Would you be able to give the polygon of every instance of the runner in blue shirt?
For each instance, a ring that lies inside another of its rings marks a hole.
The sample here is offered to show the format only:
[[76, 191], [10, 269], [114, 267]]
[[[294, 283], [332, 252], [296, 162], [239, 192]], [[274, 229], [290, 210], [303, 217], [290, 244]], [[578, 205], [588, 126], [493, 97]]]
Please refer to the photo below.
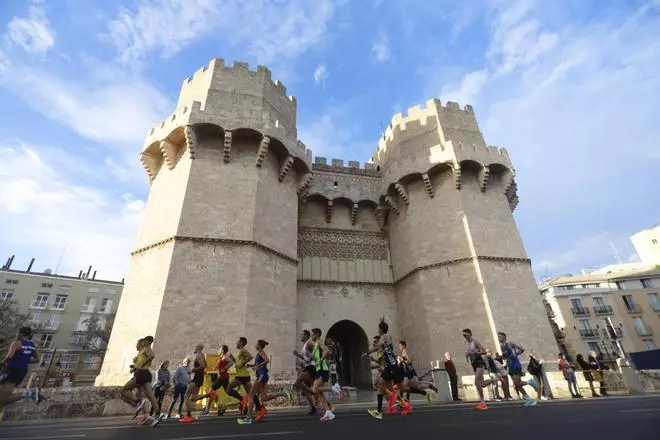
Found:
[[2, 371], [0, 374], [0, 408], [23, 399], [31, 399], [38, 403], [42, 400], [38, 388], [28, 389], [20, 394], [14, 394], [14, 389], [22, 383], [28, 371], [28, 367], [30, 363], [36, 363], [40, 362], [41, 358], [39, 351], [32, 340], [32, 332], [30, 327], [21, 327], [18, 333], [17, 340], [11, 344], [9, 350], [2, 363]]

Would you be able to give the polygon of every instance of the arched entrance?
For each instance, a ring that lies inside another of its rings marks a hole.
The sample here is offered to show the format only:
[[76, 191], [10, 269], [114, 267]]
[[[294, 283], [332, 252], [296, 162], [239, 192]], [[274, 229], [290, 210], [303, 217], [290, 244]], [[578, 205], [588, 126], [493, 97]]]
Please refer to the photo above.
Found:
[[371, 388], [372, 383], [369, 359], [362, 358], [362, 354], [368, 351], [369, 347], [369, 340], [364, 330], [355, 322], [348, 320], [341, 320], [334, 324], [327, 332], [327, 338], [331, 339], [337, 346], [338, 350], [337, 369], [337, 374], [341, 384], [362, 388]]

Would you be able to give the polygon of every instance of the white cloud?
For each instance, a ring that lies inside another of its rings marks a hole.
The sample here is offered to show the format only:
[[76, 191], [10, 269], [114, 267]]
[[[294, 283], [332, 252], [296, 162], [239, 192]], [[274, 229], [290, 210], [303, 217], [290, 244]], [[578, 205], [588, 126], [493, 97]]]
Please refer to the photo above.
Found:
[[463, 104], [469, 104], [476, 105], [476, 99], [482, 88], [487, 82], [489, 78], [489, 73], [485, 70], [480, 70], [466, 74], [458, 85], [450, 85], [442, 87], [441, 98], [444, 100], [457, 102]]
[[7, 36], [13, 43], [21, 47], [28, 52], [35, 53], [44, 53], [54, 45], [55, 41], [55, 33], [51, 27], [42, 4], [39, 2], [34, 1], [29, 8], [28, 18], [24, 18], [14, 17], [9, 23], [7, 27]]
[[[124, 277], [130, 251], [134, 244], [137, 228], [145, 203], [131, 195], [103, 191], [93, 186], [83, 186], [69, 176], [93, 172], [102, 177], [105, 172], [103, 167], [90, 162], [80, 162], [62, 170], [59, 165], [63, 162], [51, 161], [61, 152], [46, 148], [19, 146], [0, 146], [0, 162], [3, 166], [0, 170], [0, 206], [4, 206], [4, 212], [0, 219], [0, 230], [5, 232], [0, 239], [0, 247], [14, 253], [20, 252], [22, 257], [38, 256], [37, 268], [54, 268], [63, 249], [66, 249], [59, 271], [64, 274], [75, 274], [80, 269], [90, 264], [99, 270], [99, 278], [120, 279]], [[75, 170], [86, 166], [87, 171]]]
[[325, 82], [328, 76], [328, 73], [326, 68], [324, 64], [319, 64], [321, 65], [318, 65], [314, 72], [314, 73], [313, 77], [316, 84], [325, 84]]
[[383, 62], [389, 60], [391, 57], [391, 53], [389, 44], [389, 40], [386, 34], [380, 32], [376, 38], [372, 46], [372, 55], [377, 62]]
[[222, 2], [207, 0], [140, 0], [135, 12], [123, 8], [118, 17], [109, 24], [108, 35], [115, 45], [122, 62], [138, 65], [152, 54], [169, 57], [179, 52], [196, 40], [218, 30], [217, 35], [230, 44], [246, 46], [248, 53], [261, 63], [271, 64], [281, 58], [292, 59], [307, 51], [311, 47], [323, 42], [327, 23], [334, 16], [335, 4], [332, 0], [322, 0], [310, 3], [303, 0], [294, 0], [286, 2], [246, 2], [239, 0], [229, 0]]
[[122, 75], [112, 78], [96, 79], [88, 77], [86, 81], [58, 77], [45, 70], [23, 66], [17, 66], [0, 79], [0, 84], [18, 95], [37, 112], [70, 128], [83, 137], [108, 144], [123, 146], [129, 145], [134, 149], [141, 144], [149, 128], [171, 111], [174, 105], [159, 92], [141, 79]]

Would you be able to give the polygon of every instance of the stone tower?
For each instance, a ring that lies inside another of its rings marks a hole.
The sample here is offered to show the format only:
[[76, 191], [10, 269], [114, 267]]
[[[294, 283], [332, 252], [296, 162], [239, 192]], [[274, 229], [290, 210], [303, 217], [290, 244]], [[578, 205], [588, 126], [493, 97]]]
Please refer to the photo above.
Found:
[[124, 290], [98, 384], [115, 384], [125, 382], [127, 368], [134, 355], [134, 346], [136, 338], [149, 334], [155, 337], [154, 349], [160, 358], [180, 360], [200, 342], [215, 351], [222, 342], [232, 346], [239, 336], [246, 336], [252, 345], [257, 338], [266, 338], [274, 348], [283, 350], [273, 356], [273, 370], [292, 373], [296, 326], [296, 298], [298, 193], [310, 180], [310, 154], [297, 139], [295, 98], [287, 96], [285, 86], [271, 79], [271, 71], [262, 67], [250, 72], [245, 62], [226, 67], [221, 59], [213, 61], [184, 82], [175, 112], [149, 132], [140, 158], [151, 181], [150, 193], [131, 260]]
[[496, 331], [504, 331], [542, 359], [553, 360], [556, 346], [512, 213], [518, 203], [514, 171], [506, 150], [485, 145], [472, 108], [434, 100], [394, 116], [370, 161], [362, 167], [359, 162], [318, 157], [314, 160], [296, 136], [296, 102], [263, 66], [252, 72], [243, 62], [227, 68], [217, 59], [184, 82], [175, 113], [149, 132], [140, 158], [151, 181], [151, 189], [98, 385], [125, 383], [136, 338], [153, 333], [157, 360], [183, 358], [200, 341], [213, 351], [243, 335], [251, 341], [261, 337], [270, 341], [273, 378], [289, 378], [294, 372], [293, 350], [299, 330], [319, 327], [339, 345], [342, 355], [338, 367], [342, 382], [364, 387], [370, 384], [369, 364], [361, 358], [382, 316], [390, 323], [394, 337], [407, 339], [419, 370], [448, 351], [458, 358], [459, 373], [470, 374], [469, 364], [459, 361], [465, 349], [460, 330], [468, 326], [485, 346], [497, 350]]

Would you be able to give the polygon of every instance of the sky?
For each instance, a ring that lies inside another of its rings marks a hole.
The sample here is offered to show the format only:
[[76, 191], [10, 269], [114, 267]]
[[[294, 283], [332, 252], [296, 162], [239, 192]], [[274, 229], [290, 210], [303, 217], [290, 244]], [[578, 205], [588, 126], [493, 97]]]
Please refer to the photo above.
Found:
[[88, 0], [33, 1], [3, 0], [0, 13], [0, 264], [15, 253], [14, 268], [25, 269], [31, 257], [36, 257], [35, 270], [53, 269], [62, 274], [74, 274], [92, 264], [102, 279], [123, 279], [150, 186], [137, 158], [148, 129], [173, 111], [182, 81], [215, 57], [268, 66], [297, 98], [299, 138], [317, 155], [366, 162], [376, 147], [381, 130], [395, 114], [433, 97], [473, 105], [488, 144], [507, 148], [516, 168], [520, 203], [514, 214], [537, 277], [578, 272], [582, 268], [615, 263], [615, 251], [624, 262], [637, 259], [628, 236], [660, 223], [660, 117], [660, 0], [555, 0], [393, 1], [303, 0], [125, 0], [112, 2]]

